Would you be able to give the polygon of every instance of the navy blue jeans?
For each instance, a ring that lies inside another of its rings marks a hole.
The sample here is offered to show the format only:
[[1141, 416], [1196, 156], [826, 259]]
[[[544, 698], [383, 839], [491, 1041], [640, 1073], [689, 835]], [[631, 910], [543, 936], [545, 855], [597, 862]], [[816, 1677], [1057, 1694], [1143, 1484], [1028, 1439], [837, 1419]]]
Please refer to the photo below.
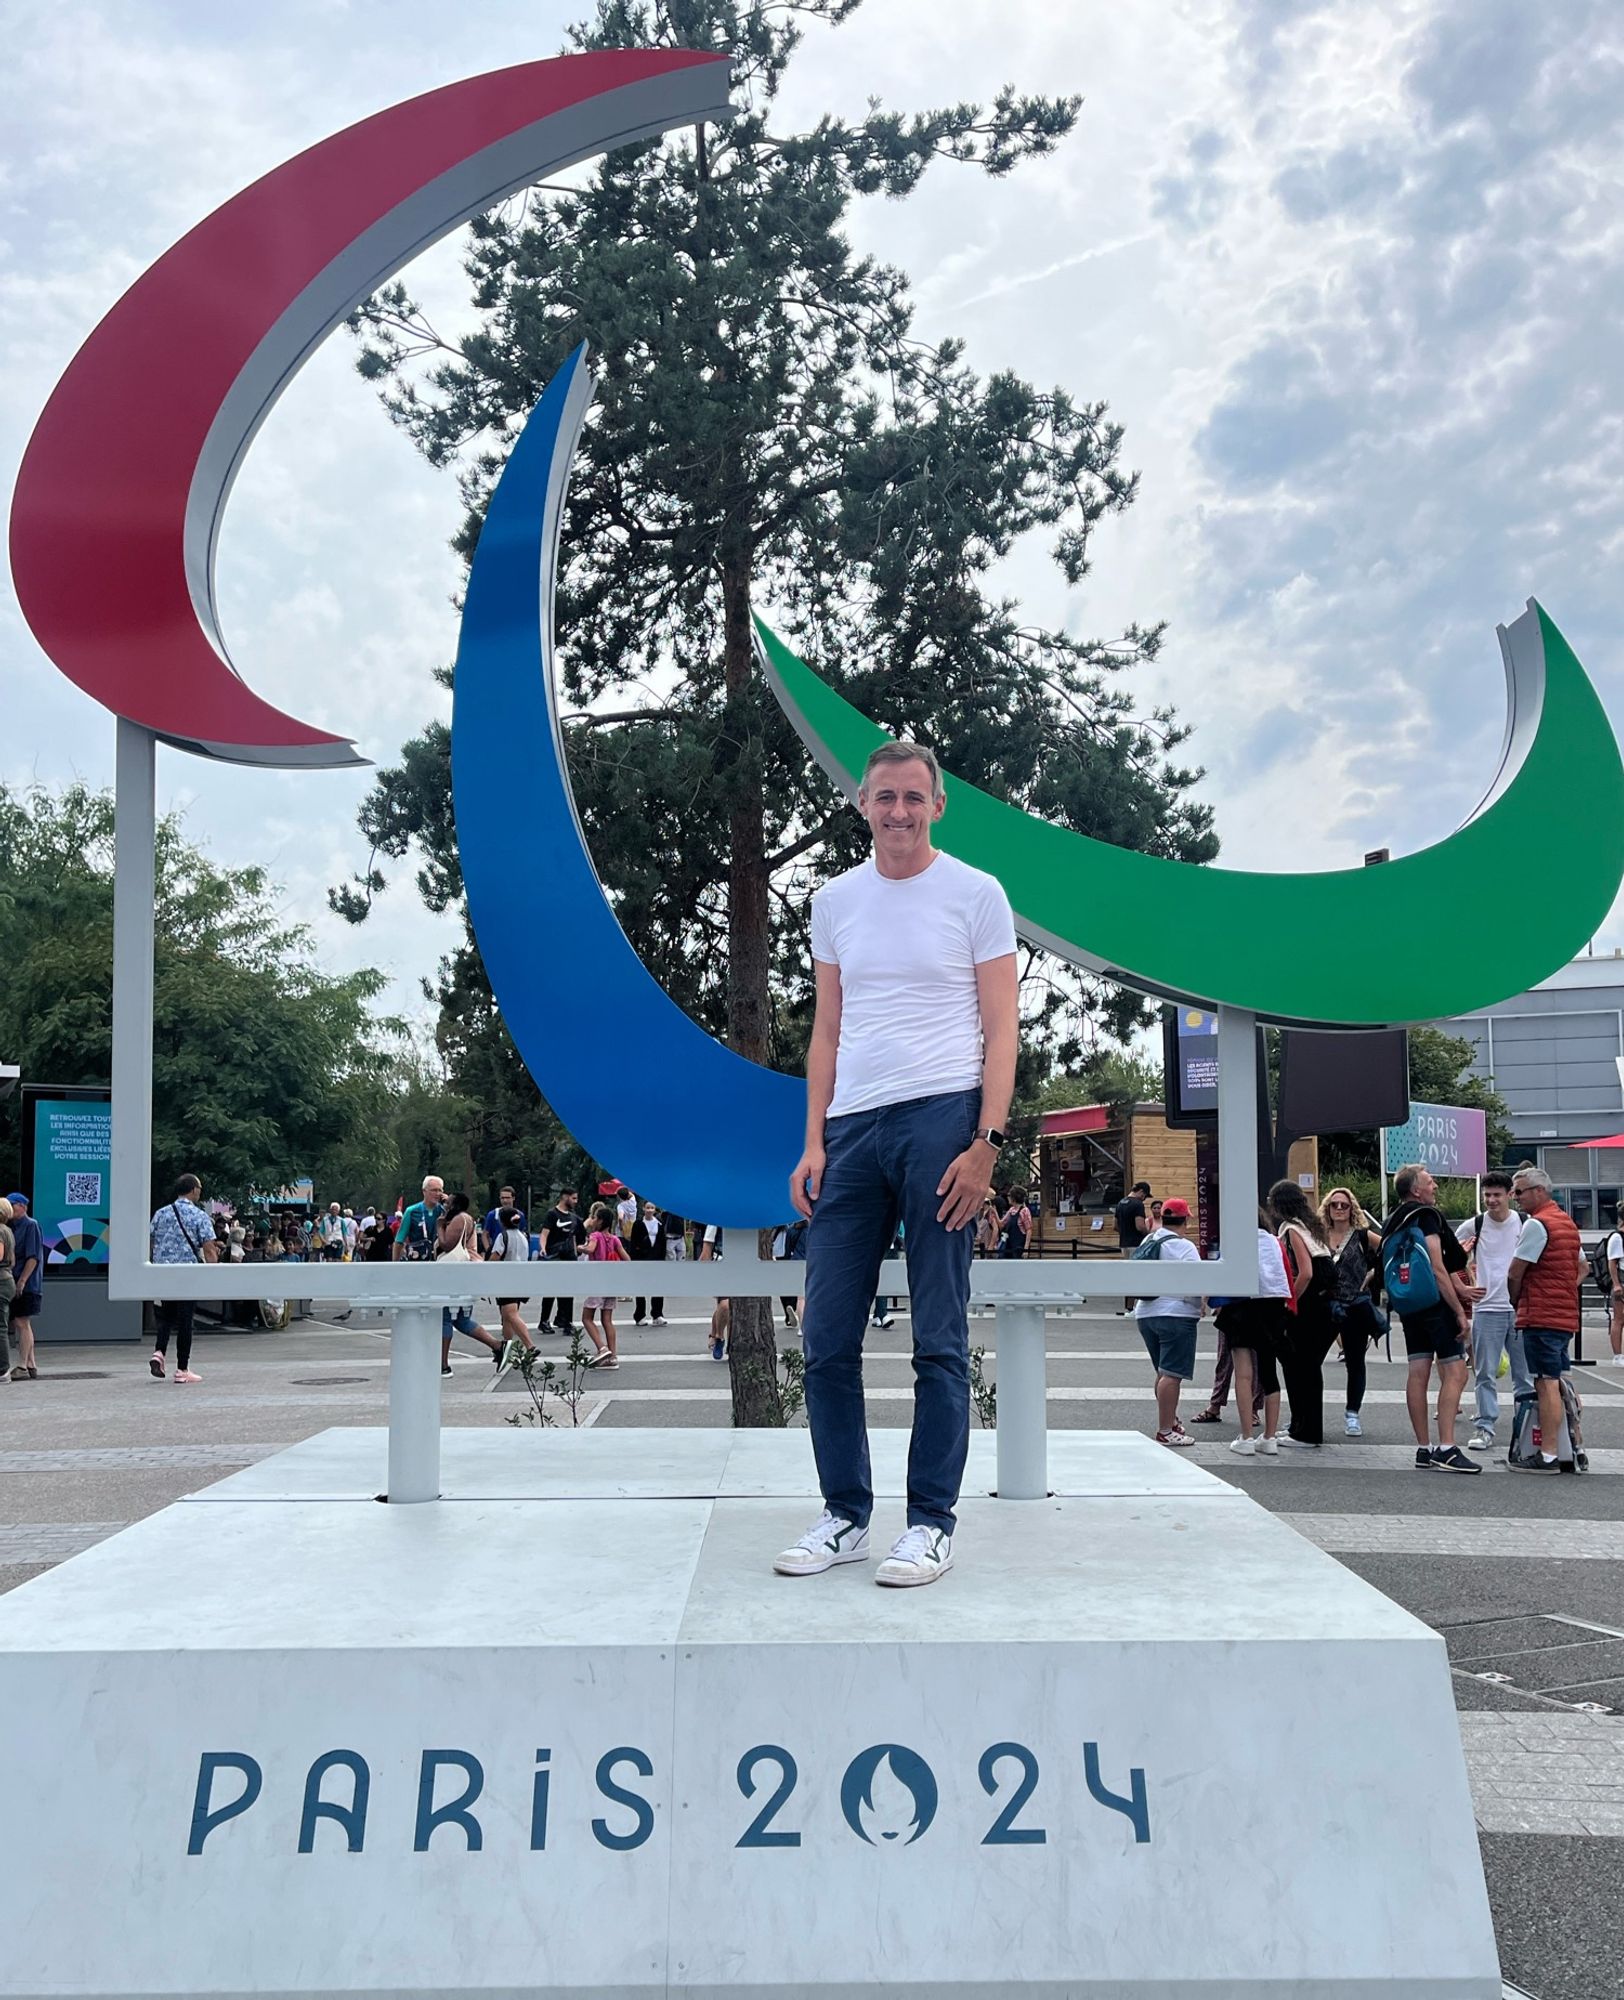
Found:
[[950, 1232], [937, 1220], [938, 1186], [954, 1158], [969, 1146], [977, 1128], [981, 1093], [976, 1089], [903, 1102], [827, 1120], [825, 1137], [826, 1167], [807, 1237], [806, 1311], [803, 1332], [806, 1404], [822, 1493], [830, 1511], [866, 1526], [873, 1503], [861, 1368], [864, 1335], [880, 1267], [899, 1218], [904, 1222], [912, 1315], [915, 1407], [908, 1463], [907, 1522], [952, 1532], [967, 1453], [970, 1411], [967, 1312], [974, 1226]]

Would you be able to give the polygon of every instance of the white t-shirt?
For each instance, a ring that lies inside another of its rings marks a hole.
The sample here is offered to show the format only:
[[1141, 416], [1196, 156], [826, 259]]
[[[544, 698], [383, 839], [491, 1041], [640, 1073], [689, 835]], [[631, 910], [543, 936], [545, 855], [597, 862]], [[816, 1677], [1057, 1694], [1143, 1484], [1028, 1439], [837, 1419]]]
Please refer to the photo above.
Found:
[[[1168, 1317], [1182, 1317], [1201, 1318], [1202, 1298], [1198, 1295], [1193, 1297], [1161, 1297], [1140, 1301], [1134, 1308], [1135, 1318]], [[1170, 1231], [1163, 1234], [1158, 1261], [1171, 1264], [1202, 1261], [1197, 1243]]]
[[1485, 1212], [1480, 1241], [1469, 1222], [1457, 1232], [1460, 1242], [1470, 1251], [1475, 1250], [1477, 1281], [1485, 1287], [1485, 1296], [1479, 1309], [1510, 1311], [1512, 1307], [1506, 1281], [1510, 1264], [1516, 1255], [1524, 1219], [1516, 1212], [1497, 1223]]
[[812, 898], [813, 960], [838, 967], [841, 981], [841, 1019], [834, 1092], [828, 1115], [835, 1116], [979, 1086], [983, 1049], [976, 967], [1015, 952], [1016, 943], [1011, 904], [997, 879], [940, 851], [922, 874], [899, 880], [882, 876], [872, 858], [822, 887]]
[[1274, 1235], [1260, 1227], [1258, 1233], [1259, 1280], [1261, 1289], [1257, 1297], [1287, 1299], [1293, 1295], [1282, 1246]]
[[1610, 1232], [1606, 1240], [1605, 1255], [1609, 1262], [1616, 1265], [1624, 1265], [1624, 1237], [1618, 1229]]

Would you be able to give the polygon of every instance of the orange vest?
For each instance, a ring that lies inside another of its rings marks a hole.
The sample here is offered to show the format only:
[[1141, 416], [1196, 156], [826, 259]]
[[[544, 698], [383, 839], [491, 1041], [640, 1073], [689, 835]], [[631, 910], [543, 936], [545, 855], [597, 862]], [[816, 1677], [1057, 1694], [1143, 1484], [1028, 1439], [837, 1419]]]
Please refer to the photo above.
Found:
[[1580, 1328], [1579, 1278], [1580, 1233], [1572, 1218], [1552, 1199], [1536, 1216], [1547, 1232], [1547, 1242], [1537, 1261], [1525, 1272], [1517, 1306], [1517, 1327], [1576, 1333]]

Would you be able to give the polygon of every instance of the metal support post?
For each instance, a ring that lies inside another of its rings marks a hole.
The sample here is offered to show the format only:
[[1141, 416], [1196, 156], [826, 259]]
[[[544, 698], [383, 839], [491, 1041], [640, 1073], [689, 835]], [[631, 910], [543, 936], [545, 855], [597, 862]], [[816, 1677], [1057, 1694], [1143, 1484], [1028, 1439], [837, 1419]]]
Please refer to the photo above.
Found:
[[110, 1190], [109, 1209], [109, 1297], [133, 1298], [142, 1296], [138, 1268], [147, 1262], [150, 1211], [155, 869], [155, 737], [136, 723], [117, 721], [115, 776], [115, 858], [113, 921]]
[[440, 1308], [431, 1306], [397, 1307], [392, 1321], [389, 1396], [388, 1499], [391, 1503], [434, 1501], [440, 1494]]
[[1046, 1410], [1046, 1360], [1043, 1305], [1001, 1303], [996, 1308], [997, 1395], [997, 1492], [999, 1499], [1032, 1500], [1047, 1497]]

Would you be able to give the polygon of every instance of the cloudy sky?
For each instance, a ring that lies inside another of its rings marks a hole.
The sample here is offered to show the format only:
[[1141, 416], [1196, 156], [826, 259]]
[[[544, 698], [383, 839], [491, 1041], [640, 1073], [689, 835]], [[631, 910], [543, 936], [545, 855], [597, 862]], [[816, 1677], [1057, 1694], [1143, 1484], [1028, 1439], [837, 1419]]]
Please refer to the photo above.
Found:
[[[997, 183], [943, 163], [909, 203], [862, 208], [856, 238], [913, 276], [923, 334], [961, 334], [974, 362], [1109, 400], [1143, 480], [1140, 502], [1097, 534], [1094, 576], [1069, 592], [1037, 547], [1016, 554], [1007, 580], [1036, 619], [1095, 633], [1166, 617], [1171, 633], [1145, 700], [1171, 698], [1188, 718], [1231, 866], [1343, 866], [1378, 843], [1403, 853], [1440, 837], [1473, 807], [1493, 772], [1504, 720], [1495, 625], [1538, 594], [1598, 681], [1615, 721], [1624, 711], [1624, 415], [1619, 327], [1624, 321], [1624, 34], [1615, 0], [1148, 0], [1058, 8], [1023, 0], [869, 0], [843, 30], [810, 32], [779, 122], [988, 96], [999, 83], [1085, 96], [1080, 129], [1055, 157]], [[8, 492], [34, 417], [79, 342], [138, 272], [194, 221], [298, 149], [388, 103], [472, 72], [553, 53], [586, 1], [256, 0], [230, 10], [210, 0], [0, 0], [0, 488]], [[279, 706], [351, 736], [380, 764], [446, 700], [429, 675], [455, 648], [457, 492], [388, 423], [337, 334], [297, 378], [251, 452], [225, 520], [218, 575], [223, 622], [241, 672]], [[324, 891], [366, 859], [353, 823], [366, 774], [259, 774], [163, 752], [160, 790], [222, 861], [266, 861], [331, 966], [382, 965], [402, 1006], [452, 936], [402, 882], [359, 933], [327, 916]], [[113, 724], [46, 663], [22, 623], [8, 581], [0, 602], [0, 779], [110, 781]], [[411, 282], [451, 329], [464, 311], [455, 241], [413, 267]], [[1599, 834], [1580, 798], [1550, 851]], [[1597, 945], [1624, 944], [1619, 911]]]

